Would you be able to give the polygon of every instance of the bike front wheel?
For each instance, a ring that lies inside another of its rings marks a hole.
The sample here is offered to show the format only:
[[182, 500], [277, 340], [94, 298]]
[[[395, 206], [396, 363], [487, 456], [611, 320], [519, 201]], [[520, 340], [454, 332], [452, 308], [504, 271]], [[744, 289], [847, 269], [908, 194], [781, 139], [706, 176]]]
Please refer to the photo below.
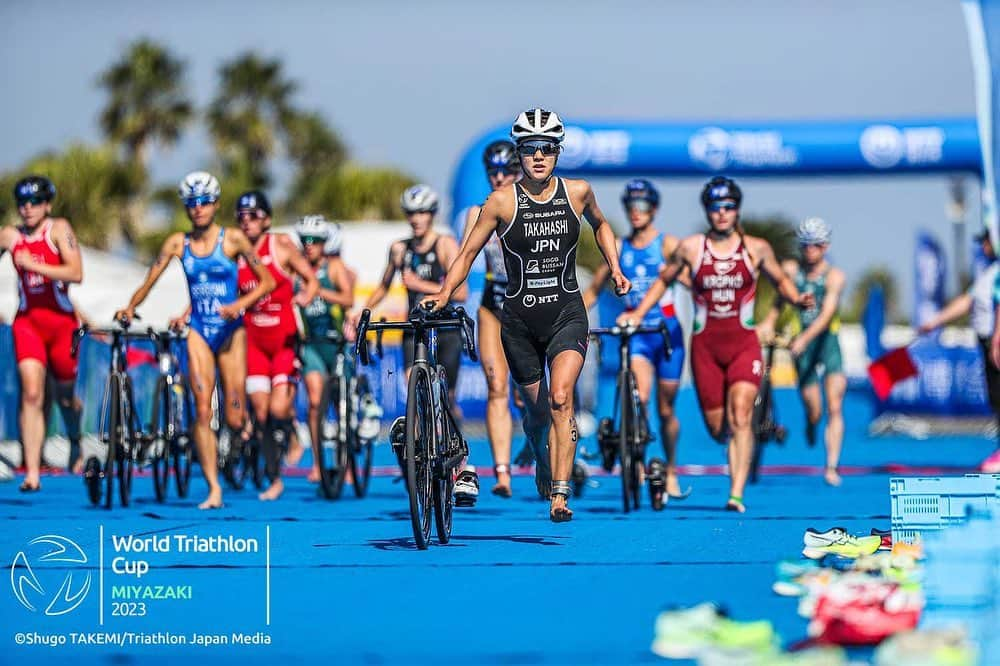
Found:
[[340, 429], [341, 420], [339, 416], [339, 379], [331, 379], [325, 386], [320, 403], [319, 432], [320, 445], [319, 449], [320, 485], [324, 497], [331, 500], [338, 499], [341, 495], [345, 479], [344, 454]]
[[[357, 425], [355, 422], [351, 430], [352, 435], [350, 465], [353, 482], [354, 493], [357, 498], [361, 498], [366, 495], [371, 474], [373, 451], [373, 442], [369, 439], [363, 439], [358, 436]], [[359, 397], [358, 404], [363, 403], [365, 395], [371, 395], [365, 376], [360, 376], [357, 381], [357, 393]], [[354, 414], [355, 421], [359, 418], [360, 414]]]
[[172, 412], [170, 404], [171, 396], [169, 387], [165, 378], [161, 376], [157, 382], [157, 387], [155, 392], [151, 425], [152, 441], [151, 469], [154, 485], [155, 497], [158, 502], [164, 502], [166, 498], [169, 484], [170, 470], [170, 454], [167, 437], [162, 436], [169, 431], [169, 419]]
[[433, 481], [431, 453], [436, 449], [436, 435], [434, 425], [431, 380], [427, 367], [417, 364], [411, 370], [408, 391], [406, 415], [405, 466], [412, 531], [418, 549], [427, 549], [430, 540]]

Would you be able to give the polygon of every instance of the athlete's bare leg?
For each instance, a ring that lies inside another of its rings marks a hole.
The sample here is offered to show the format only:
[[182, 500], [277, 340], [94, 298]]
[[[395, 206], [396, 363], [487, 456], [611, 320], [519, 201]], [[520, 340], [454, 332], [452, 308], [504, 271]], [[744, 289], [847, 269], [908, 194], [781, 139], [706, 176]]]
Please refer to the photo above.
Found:
[[749, 382], [737, 381], [729, 388], [727, 396], [727, 419], [732, 431], [732, 437], [729, 443], [728, 452], [730, 479], [730, 501], [726, 506], [742, 513], [745, 509], [742, 500], [753, 454], [754, 440], [752, 428], [752, 416], [753, 404], [758, 391], [758, 387]]
[[509, 402], [509, 369], [500, 340], [500, 322], [492, 312], [484, 308], [478, 308], [478, 350], [488, 389], [486, 413], [486, 428], [495, 467], [497, 480], [492, 493], [507, 497], [511, 496], [511, 477], [510, 473], [512, 432], [513, 428]]
[[808, 423], [813, 425], [818, 424], [822, 417], [822, 398], [818, 382], [814, 382], [800, 387], [800, 397], [802, 401]]
[[[293, 414], [295, 387], [293, 382], [286, 382], [273, 387], [270, 394], [269, 415], [272, 424], [278, 421], [291, 421]], [[285, 488], [280, 473], [281, 464], [280, 451], [276, 450], [276, 445], [271, 434], [271, 441], [265, 445], [274, 449], [270, 452], [273, 477], [269, 488], [258, 496], [260, 500], [273, 500], [279, 498]]]
[[193, 434], [203, 474], [208, 485], [208, 497], [199, 505], [200, 509], [218, 508], [222, 507], [222, 489], [218, 482], [217, 453], [217, 436], [211, 425], [213, 413], [212, 403], [216, 385], [216, 360], [210, 348], [203, 338], [196, 331], [190, 330], [187, 339], [190, 381], [195, 403], [195, 422], [193, 428]]
[[[574, 389], [583, 367], [584, 357], [576, 351], [568, 350], [559, 353], [551, 362], [549, 400], [552, 422], [552, 437], [550, 443], [550, 460], [553, 481], [570, 481], [579, 436], [575, 415], [573, 399]], [[552, 495], [550, 507], [550, 516], [567, 520], [573, 515], [567, 505], [567, 498], [562, 495]]]
[[521, 386], [518, 392], [524, 402], [523, 428], [527, 439], [535, 454], [535, 470], [536, 487], [540, 496], [548, 500], [550, 496], [551, 468], [549, 462], [549, 454], [552, 429], [551, 411], [549, 405], [549, 392], [547, 382], [544, 376], [541, 380], [532, 384]]
[[827, 483], [833, 486], [840, 486], [841, 480], [838, 469], [844, 431], [843, 408], [843, 401], [847, 386], [846, 377], [843, 373], [833, 373], [825, 376], [825, 383], [828, 419], [825, 435], [826, 451], [826, 466], [824, 478]]
[[320, 481], [320, 463], [322, 459], [320, 445], [320, 418], [319, 409], [326, 378], [319, 372], [310, 372], [305, 377], [305, 381], [309, 402], [308, 418], [310, 431], [313, 456], [313, 464], [308, 476], [308, 481], [315, 483]]
[[676, 451], [680, 425], [675, 413], [674, 406], [680, 382], [669, 380], [659, 380], [657, 388], [658, 408], [661, 438], [666, 459], [666, 489], [669, 496], [674, 497], [681, 497], [682, 493], [677, 474], [677, 460]]
[[46, 429], [46, 425], [43, 407], [44, 403], [46, 370], [44, 365], [36, 359], [26, 359], [17, 364], [20, 378], [21, 398], [19, 421], [24, 453], [25, 476], [21, 486], [22, 490], [37, 490], [40, 486], [40, 477], [41, 455]]
[[56, 403], [60, 411], [67, 430], [67, 437], [71, 443], [71, 451], [75, 446], [77, 455], [75, 459], [70, 461], [71, 471], [76, 474], [82, 473], [84, 463], [80, 446], [80, 430], [82, 403], [75, 395], [75, 380], [59, 381], [55, 382]]

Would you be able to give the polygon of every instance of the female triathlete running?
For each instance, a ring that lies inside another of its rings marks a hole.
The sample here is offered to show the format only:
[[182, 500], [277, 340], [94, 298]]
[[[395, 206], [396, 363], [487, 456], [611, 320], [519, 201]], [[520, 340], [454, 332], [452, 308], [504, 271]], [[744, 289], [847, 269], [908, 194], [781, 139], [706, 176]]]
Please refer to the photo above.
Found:
[[[409, 188], [401, 194], [400, 204], [412, 230], [412, 238], [394, 242], [390, 247], [388, 259], [381, 281], [369, 297], [363, 309], [372, 309], [382, 301], [387, 294], [396, 274], [400, 274], [407, 293], [408, 311], [412, 312], [419, 302], [428, 294], [437, 292], [458, 252], [458, 245], [454, 237], [436, 232], [433, 226], [439, 203], [438, 194], [427, 185], [420, 184]], [[437, 333], [437, 362], [445, 368], [451, 407], [457, 411], [455, 396], [461, 362], [462, 344], [461, 333], [457, 330], [443, 330]], [[478, 499], [479, 483], [474, 466], [466, 465], [457, 477], [454, 488], [455, 497], [460, 505], [471, 506]], [[407, 376], [414, 361], [415, 347], [413, 332], [405, 332], [403, 336], [404, 365]], [[463, 301], [468, 294], [465, 286], [453, 293], [453, 301]], [[352, 313], [352, 329], [360, 317], [360, 310]]]
[[[631, 285], [618, 266], [614, 234], [606, 220], [587, 181], [561, 179], [553, 175], [564, 134], [563, 124], [554, 112], [532, 108], [518, 115], [510, 133], [516, 144], [523, 173], [522, 181], [494, 191], [489, 197], [439, 291], [423, 300], [443, 308], [467, 277], [474, 260], [495, 231], [501, 241], [508, 279], [501, 319], [501, 340], [513, 378], [521, 387], [527, 403], [526, 430], [532, 430], [537, 441], [545, 441], [551, 423], [555, 428], [549, 457], [553, 476], [550, 493], [550, 519], [556, 522], [569, 521], [573, 515], [566, 503], [571, 490], [570, 479], [578, 436], [573, 403], [574, 389], [582, 368], [588, 344], [589, 327], [576, 276], [576, 252], [583, 215], [592, 224], [598, 244], [611, 270], [611, 278], [619, 295], [627, 293]], [[549, 389], [544, 381], [546, 365], [549, 370]]]
[[622, 314], [619, 321], [640, 321], [655, 307], [666, 289], [686, 267], [690, 269], [695, 310], [691, 348], [691, 369], [705, 423], [712, 437], [721, 443], [728, 443], [730, 494], [725, 509], [744, 513], [743, 492], [747, 480], [754, 445], [751, 416], [762, 373], [761, 349], [754, 327], [754, 306], [758, 274], [761, 270], [772, 280], [785, 300], [800, 307], [811, 307], [815, 301], [810, 294], [801, 295], [778, 263], [770, 244], [764, 239], [745, 235], [739, 225], [739, 213], [743, 194], [733, 180], [715, 176], [705, 186], [700, 197], [710, 226], [709, 233], [690, 236], [681, 241], [645, 297], [633, 312]]
[[[195, 440], [203, 473], [209, 488], [208, 498], [199, 505], [199, 509], [222, 508], [222, 489], [218, 482], [216, 435], [211, 426], [213, 396], [216, 390], [216, 366], [223, 385], [225, 421], [230, 430], [230, 441], [239, 442], [245, 419], [245, 388], [247, 368], [246, 333], [242, 325], [242, 313], [275, 287], [274, 278], [260, 260], [246, 236], [239, 229], [224, 229], [215, 222], [221, 188], [216, 178], [207, 172], [191, 172], [181, 182], [178, 192], [192, 225], [192, 232], [171, 234], [164, 243], [144, 282], [134, 294], [126, 307], [115, 314], [115, 320], [128, 322], [133, 318], [135, 309], [144, 301], [172, 258], [179, 258], [187, 279], [191, 306], [187, 345], [190, 379], [196, 405]], [[237, 282], [237, 257], [244, 258], [257, 276], [258, 285], [240, 297]]]
[[[640, 398], [647, 405], [655, 376], [656, 380], [661, 439], [666, 458], [665, 470], [662, 461], [652, 460], [647, 471], [654, 494], [654, 508], [662, 508], [663, 493], [667, 498], [682, 499], [688, 496], [681, 491], [676, 471], [676, 445], [679, 434], [679, 422], [673, 411], [685, 359], [684, 336], [674, 308], [674, 286], [670, 285], [658, 308], [652, 309], [641, 321], [642, 326], [658, 326], [662, 321], [668, 328], [672, 349], [669, 359], [664, 351], [661, 335], [645, 334], [632, 337], [631, 364]], [[624, 299], [625, 315], [629, 314], [641, 301], [652, 284], [656, 282], [660, 269], [679, 244], [679, 238], [657, 230], [654, 221], [660, 202], [659, 192], [649, 180], [635, 179], [627, 183], [621, 199], [631, 224], [631, 234], [620, 242], [619, 264], [632, 285], [632, 290]], [[584, 294], [584, 301], [588, 308], [594, 304], [607, 281], [608, 269], [602, 265], [594, 274], [592, 282]], [[605, 468], [610, 470], [617, 448], [609, 451], [602, 450]], [[680, 278], [687, 284], [687, 277]]]
[[[500, 320], [507, 283], [507, 276], [502, 247], [496, 234], [492, 234], [484, 249], [486, 273], [481, 302], [478, 311], [478, 350], [487, 385], [486, 429], [493, 457], [497, 482], [492, 492], [502, 497], [512, 497], [510, 467], [513, 424], [510, 410], [509, 369], [500, 340]], [[491, 142], [484, 150], [483, 162], [492, 191], [509, 186], [521, 177], [521, 169], [514, 144], [506, 139]], [[465, 223], [465, 236], [470, 233], [483, 206], [470, 206]], [[550, 474], [544, 473], [547, 480]]]
[[[285, 489], [280, 474], [282, 448], [287, 446], [294, 424], [294, 401], [298, 370], [296, 355], [298, 332], [293, 303], [301, 306], [311, 301], [320, 286], [309, 263], [287, 235], [270, 232], [272, 209], [264, 192], [253, 190], [244, 193], [239, 197], [236, 208], [236, 217], [241, 229], [275, 282], [274, 290], [256, 301], [246, 312], [244, 318], [247, 340], [247, 370], [246, 391], [255, 416], [257, 441], [262, 444], [270, 487], [259, 495], [260, 500], [275, 500]], [[241, 256], [238, 261], [238, 285], [241, 294], [251, 293], [258, 283], [256, 272]], [[303, 290], [295, 295], [292, 280], [296, 277], [304, 282]], [[289, 455], [289, 464], [294, 465], [301, 456], [301, 446], [297, 457]]]
[[[823, 413], [824, 402], [819, 383], [822, 376], [826, 401], [827, 421], [824, 437], [826, 448], [825, 482], [833, 487], [842, 484], [838, 469], [844, 431], [843, 402], [847, 384], [838, 336], [840, 327], [839, 304], [846, 280], [843, 271], [831, 265], [826, 258], [832, 233], [830, 227], [824, 220], [815, 217], [804, 220], [796, 230], [802, 259], [783, 262], [783, 267], [800, 292], [813, 294], [815, 305], [810, 308], [798, 310], [795, 319], [799, 331], [788, 348], [795, 362], [801, 399], [806, 411], [806, 439], [810, 448], [816, 444], [816, 430]], [[759, 328], [761, 337], [766, 340], [773, 337], [783, 301], [778, 297]]]
[[20, 226], [0, 228], [0, 255], [10, 250], [18, 279], [20, 302], [12, 327], [20, 385], [20, 429], [24, 452], [25, 477], [20, 487], [21, 492], [40, 491], [40, 470], [46, 423], [44, 413], [46, 370], [51, 369], [56, 381], [57, 401], [64, 418], [73, 449], [79, 449], [80, 404], [73, 395], [78, 365], [71, 352], [73, 334], [78, 324], [78, 316], [68, 296], [68, 284], [81, 283], [83, 275], [81, 253], [73, 230], [66, 218], [51, 218], [51, 202], [57, 192], [51, 181], [43, 176], [29, 176], [18, 181], [14, 188], [14, 196], [21, 222]]
[[[344, 313], [354, 305], [353, 286], [354, 280], [349, 269], [340, 258], [341, 236], [340, 225], [329, 222], [321, 215], [303, 216], [296, 224], [295, 230], [302, 245], [304, 253], [319, 283], [319, 292], [310, 302], [300, 308], [305, 337], [310, 338], [322, 338], [330, 330], [343, 333]], [[309, 476], [310, 481], [320, 481], [319, 459], [321, 461], [319, 422], [319, 411], [322, 394], [327, 378], [335, 369], [335, 350], [333, 346], [314, 341], [303, 344], [301, 350], [304, 378], [309, 400], [309, 424], [313, 455], [313, 464]]]

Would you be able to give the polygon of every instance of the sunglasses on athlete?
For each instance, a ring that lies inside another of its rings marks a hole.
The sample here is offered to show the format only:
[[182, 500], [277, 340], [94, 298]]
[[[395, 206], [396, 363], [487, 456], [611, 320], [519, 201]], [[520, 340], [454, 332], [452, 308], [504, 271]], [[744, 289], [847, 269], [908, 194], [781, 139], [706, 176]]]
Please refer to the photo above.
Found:
[[47, 203], [47, 200], [43, 198], [35, 196], [21, 199], [16, 199], [17, 207], [23, 207], [28, 205], [37, 206]]
[[517, 145], [517, 151], [522, 156], [532, 156], [539, 151], [545, 156], [550, 156], [558, 154], [560, 148], [559, 144], [548, 141], [526, 141]]
[[717, 202], [713, 202], [709, 204], [708, 209], [711, 212], [727, 211], [731, 210], [735, 210], [739, 207], [735, 202], [723, 201], [719, 201]]
[[650, 201], [639, 199], [628, 201], [625, 205], [627, 211], [635, 210], [642, 212], [649, 212], [653, 207]]
[[200, 195], [202, 196], [192, 197], [184, 200], [185, 207], [189, 209], [193, 209], [200, 206], [204, 207], [213, 204], [217, 202], [217, 198], [210, 195]]
[[316, 245], [325, 244], [327, 239], [325, 238], [310, 236], [301, 236], [300, 240], [303, 246], [308, 245]]
[[519, 170], [515, 168], [508, 166], [499, 166], [497, 167], [491, 167], [487, 168], [487, 175], [490, 176], [502, 175], [504, 176], [509, 175], [513, 175], [519, 172]]
[[261, 220], [265, 219], [268, 215], [265, 210], [259, 209], [243, 209], [236, 212], [236, 217], [237, 221], [256, 219]]

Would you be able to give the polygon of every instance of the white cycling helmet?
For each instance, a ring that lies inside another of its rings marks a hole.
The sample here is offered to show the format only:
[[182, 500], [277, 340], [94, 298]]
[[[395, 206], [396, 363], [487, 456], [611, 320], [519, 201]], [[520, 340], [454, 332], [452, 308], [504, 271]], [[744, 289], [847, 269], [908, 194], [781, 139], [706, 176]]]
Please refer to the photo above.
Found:
[[517, 142], [535, 138], [546, 139], [561, 143], [565, 135], [563, 123], [558, 115], [554, 112], [538, 108], [533, 108], [519, 114], [512, 127], [510, 134], [512, 139]]
[[300, 218], [295, 225], [295, 231], [301, 242], [301, 237], [314, 237], [324, 239], [329, 239], [329, 224], [323, 215], [307, 215]]
[[324, 246], [324, 255], [339, 255], [342, 249], [343, 237], [341, 225], [335, 222], [328, 222], [329, 236]]
[[402, 194], [400, 200], [400, 204], [403, 212], [407, 214], [423, 212], [427, 212], [436, 213], [438, 209], [438, 195], [429, 185], [419, 184], [406, 189]]
[[799, 226], [797, 230], [797, 237], [800, 244], [805, 245], [825, 245], [829, 244], [832, 234], [830, 226], [822, 219], [818, 217], [812, 217], [804, 220]]
[[218, 199], [221, 193], [221, 187], [218, 180], [210, 173], [202, 171], [196, 171], [190, 173], [184, 177], [178, 188], [179, 197], [183, 200], [206, 196]]

